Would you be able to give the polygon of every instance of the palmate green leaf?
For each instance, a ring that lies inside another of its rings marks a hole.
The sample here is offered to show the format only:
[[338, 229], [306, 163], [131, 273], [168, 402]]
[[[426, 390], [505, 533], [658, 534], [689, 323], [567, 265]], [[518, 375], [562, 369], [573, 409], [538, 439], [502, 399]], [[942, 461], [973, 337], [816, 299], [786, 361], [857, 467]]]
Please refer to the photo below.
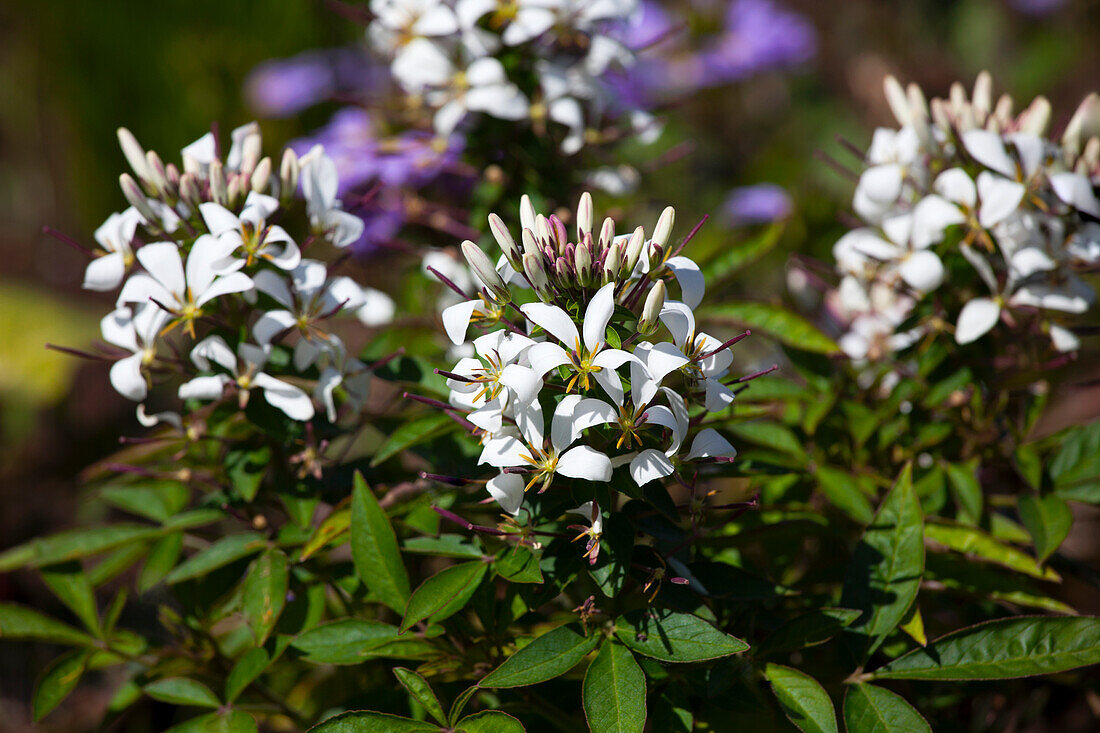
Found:
[[112, 525], [71, 530], [35, 540], [0, 553], [0, 572], [8, 572], [20, 567], [39, 567], [92, 556], [115, 549], [123, 545], [156, 537], [162, 532], [159, 528], [130, 524]]
[[236, 710], [229, 710], [205, 714], [191, 719], [169, 729], [165, 733], [257, 733], [258, 729], [257, 723], [252, 716], [244, 712]]
[[14, 604], [0, 603], [0, 639], [17, 640], [38, 640], [70, 645], [83, 646], [94, 644], [93, 638], [64, 623], [57, 621], [34, 610]]
[[646, 683], [645, 676], [632, 654], [627, 648], [609, 640], [604, 644], [586, 672], [583, 682], [582, 691], [583, 706], [590, 730], [594, 733], [642, 733], [646, 720]]
[[525, 728], [515, 717], [498, 710], [488, 710], [466, 717], [459, 721], [455, 727], [457, 733], [525, 733]]
[[925, 647], [916, 649], [875, 670], [870, 679], [950, 680], [1006, 679], [1054, 673], [1100, 663], [1100, 617], [1018, 617], [990, 621], [956, 631], [935, 640]]
[[224, 537], [216, 541], [208, 547], [191, 556], [167, 575], [165, 579], [170, 585], [205, 575], [212, 571], [262, 551], [267, 545], [267, 539], [257, 532], [246, 532]]
[[80, 620], [89, 631], [96, 635], [100, 633], [100, 623], [92, 586], [81, 564], [75, 561], [64, 563], [39, 569], [42, 579], [51, 590]]
[[447, 719], [440, 702], [427, 680], [415, 671], [401, 667], [397, 667], [392, 670], [401, 684], [424, 709], [443, 726], [447, 726]]
[[44, 671], [36, 686], [32, 706], [34, 722], [38, 722], [60, 704], [77, 686], [86, 668], [91, 652], [87, 650], [73, 650], [54, 660]]
[[786, 717], [804, 733], [837, 733], [838, 729], [834, 707], [824, 688], [813, 678], [792, 668], [769, 663], [766, 667], [764, 673]]
[[983, 498], [982, 489], [977, 477], [979, 465], [978, 459], [974, 459], [965, 463], [947, 463], [946, 468], [946, 473], [950, 487], [956, 503], [960, 510], [960, 517], [968, 523], [977, 523], [980, 519], [982, 514]]
[[361, 474], [357, 471], [354, 478], [351, 513], [351, 546], [353, 559], [358, 577], [378, 599], [399, 614], [404, 613], [410, 597], [410, 583], [400, 555], [395, 534], [389, 519]]
[[835, 506], [855, 521], [864, 525], [871, 523], [874, 513], [874, 509], [870, 501], [861, 489], [857, 480], [849, 472], [830, 466], [818, 466], [815, 474], [820, 492]]
[[1020, 550], [1001, 542], [979, 529], [965, 526], [937, 522], [926, 525], [925, 530], [926, 538], [951, 550], [975, 557], [1042, 580], [1057, 581], [1061, 578], [1052, 568], [1042, 568], [1035, 559]]
[[225, 687], [225, 698], [228, 703], [233, 703], [246, 688], [264, 672], [271, 663], [271, 657], [264, 648], [257, 647], [247, 651], [239, 658], [227, 677]]
[[784, 624], [754, 648], [754, 656], [761, 657], [767, 654], [784, 653], [794, 651], [826, 642], [860, 617], [861, 611], [853, 609], [837, 608], [820, 608], [805, 613]]
[[356, 619], [344, 619], [317, 626], [301, 634], [290, 643], [292, 647], [303, 654], [306, 660], [314, 663], [343, 665], [358, 664], [370, 659], [382, 656], [404, 659], [418, 659], [432, 652], [433, 646], [412, 634], [401, 635], [396, 627], [381, 622]]
[[1032, 538], [1039, 561], [1043, 562], [1062, 544], [1072, 527], [1073, 515], [1065, 500], [1058, 496], [1051, 494], [1041, 497], [1030, 494], [1024, 494], [1018, 498], [1018, 510], [1022, 521]]
[[893, 733], [898, 730], [908, 733], [932, 733], [932, 729], [920, 713], [903, 698], [890, 690], [864, 683], [850, 685], [844, 701], [843, 708], [843, 716], [848, 733]]
[[904, 619], [917, 594], [924, 567], [924, 550], [922, 533], [923, 519], [919, 501], [913, 488], [911, 466], [907, 465], [892, 488], [887, 494], [872, 521], [854, 550], [845, 581], [841, 601], [844, 607], [862, 610], [863, 616], [849, 627], [850, 631], [868, 638], [861, 651], [868, 655]]
[[781, 307], [763, 303], [739, 302], [707, 307], [696, 311], [696, 318], [702, 321], [732, 321], [769, 335], [788, 346], [798, 349], [823, 354], [837, 353], [839, 349], [835, 342], [802, 317]]
[[417, 418], [398, 427], [377, 450], [371, 461], [370, 466], [374, 467], [403, 451], [413, 446], [453, 430], [457, 430], [459, 425], [446, 414], [436, 413], [428, 416]]
[[632, 611], [616, 619], [615, 636], [624, 644], [637, 653], [663, 661], [677, 663], [710, 660], [746, 651], [750, 646], [743, 641], [724, 633], [697, 616], [660, 609], [651, 608]]
[[439, 726], [430, 723], [388, 714], [368, 711], [353, 711], [339, 714], [309, 729], [308, 733], [420, 733], [428, 731], [439, 732]]
[[242, 587], [242, 602], [244, 618], [253, 632], [257, 645], [263, 645], [275, 626], [285, 606], [289, 580], [287, 555], [277, 549], [268, 549], [253, 562], [249, 569]]
[[528, 686], [554, 678], [568, 672], [596, 647], [601, 637], [596, 633], [586, 636], [576, 624], [567, 624], [556, 628], [538, 637], [512, 655], [479, 682], [479, 688], [504, 688]]
[[432, 622], [442, 621], [462, 609], [470, 599], [485, 575], [489, 567], [486, 563], [479, 560], [448, 567], [425, 580], [410, 596], [400, 630], [405, 631], [420, 621], [427, 619]]
[[183, 706], [216, 708], [222, 705], [215, 694], [207, 687], [201, 683], [194, 680], [182, 677], [171, 677], [162, 679], [144, 686], [143, 690], [148, 696], [160, 701]]

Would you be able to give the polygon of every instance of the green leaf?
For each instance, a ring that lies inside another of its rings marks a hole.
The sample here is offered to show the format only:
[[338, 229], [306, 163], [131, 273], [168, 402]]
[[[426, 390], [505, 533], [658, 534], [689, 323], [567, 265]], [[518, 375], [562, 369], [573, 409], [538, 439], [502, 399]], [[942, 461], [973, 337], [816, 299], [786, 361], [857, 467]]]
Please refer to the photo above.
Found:
[[39, 567], [95, 555], [115, 549], [123, 545], [155, 537], [160, 534], [161, 529], [140, 525], [119, 524], [107, 526], [77, 529], [38, 539], [11, 549], [0, 555], [0, 572], [8, 572], [20, 566]]
[[79, 562], [73, 561], [40, 569], [42, 579], [55, 595], [76, 615], [89, 631], [96, 635], [100, 633], [100, 624], [93, 589], [83, 568]]
[[878, 679], [956, 680], [1006, 679], [1054, 673], [1100, 663], [1100, 617], [1018, 617], [990, 621], [950, 633], [875, 670], [872, 677]]
[[949, 549], [991, 562], [1021, 573], [1044, 580], [1058, 581], [1060, 577], [1053, 569], [1041, 567], [1036, 560], [1025, 553], [1009, 545], [1000, 542], [983, 531], [974, 528], [943, 523], [929, 523], [925, 528], [926, 538]]
[[300, 558], [303, 562], [338, 538], [342, 538], [350, 531], [351, 513], [350, 508], [343, 508], [334, 511], [326, 517], [316, 529], [307, 543], [303, 546]]
[[257, 733], [258, 727], [254, 718], [245, 712], [234, 710], [228, 710], [205, 714], [191, 719], [169, 729], [165, 733]]
[[243, 613], [246, 621], [253, 632], [257, 645], [263, 645], [276, 623], [285, 606], [289, 580], [287, 556], [281, 551], [276, 549], [269, 549], [259, 556], [252, 564], [242, 586], [242, 597]]
[[401, 684], [424, 709], [443, 726], [447, 726], [447, 719], [440, 702], [427, 680], [415, 671], [401, 667], [397, 667], [392, 670]]
[[383, 445], [378, 448], [369, 465], [373, 468], [404, 450], [458, 427], [458, 424], [447, 415], [442, 413], [435, 413], [428, 416], [415, 419], [402, 425], [392, 432]]
[[702, 270], [711, 289], [765, 255], [776, 246], [784, 229], [783, 223], [774, 223], [758, 234], [745, 241], [723, 248], [718, 255], [703, 265]]
[[135, 486], [131, 485], [112, 486], [104, 488], [100, 493], [104, 500], [121, 510], [162, 523], [185, 507], [189, 496], [189, 490], [184, 484], [172, 481], [158, 481], [148, 485]]
[[38, 722], [60, 704], [77, 686], [86, 668], [91, 652], [86, 650], [74, 650], [56, 659], [46, 668], [38, 682], [34, 694], [32, 706], [34, 722]]
[[268, 545], [264, 536], [254, 531], [224, 537], [187, 559], [166, 576], [166, 580], [170, 585], [205, 575], [212, 571], [259, 552]]
[[459, 721], [456, 727], [457, 733], [525, 733], [525, 729], [519, 720], [508, 714], [498, 710], [488, 710], [466, 717]]
[[183, 538], [183, 532], [173, 532], [162, 537], [154, 543], [149, 551], [144, 564], [138, 577], [137, 584], [139, 592], [144, 593], [161, 582], [174, 567], [182, 552]]
[[400, 630], [404, 631], [425, 618], [432, 622], [444, 620], [463, 608], [475, 591], [487, 572], [489, 566], [480, 560], [448, 567], [425, 580], [410, 596]]
[[382, 656], [407, 659], [414, 659], [432, 651], [433, 646], [411, 634], [401, 635], [396, 627], [380, 622], [355, 619], [342, 619], [314, 627], [298, 636], [291, 642], [291, 646], [303, 654], [306, 660], [314, 663], [343, 665], [358, 664], [370, 659]]
[[144, 686], [143, 690], [148, 696], [160, 701], [177, 705], [214, 708], [220, 707], [221, 703], [215, 694], [203, 684], [191, 679], [180, 677], [171, 677], [162, 679]]
[[724, 425], [724, 429], [743, 440], [775, 450], [781, 451], [799, 459], [799, 463], [805, 463], [806, 457], [802, 443], [792, 430], [782, 425], [766, 420], [755, 420], [750, 422], [731, 422]]
[[932, 733], [932, 729], [920, 713], [901, 696], [889, 690], [862, 683], [850, 686], [844, 700], [843, 709], [843, 716], [848, 733], [892, 733], [896, 731], [905, 731], [909, 733]]
[[605, 518], [603, 534], [600, 539], [601, 548], [595, 564], [587, 567], [589, 573], [606, 597], [615, 597], [620, 592], [628, 577], [635, 544], [633, 523], [622, 512], [613, 512]]
[[374, 595], [397, 613], [404, 613], [410, 597], [410, 583], [398, 549], [396, 537], [389, 519], [360, 473], [355, 473], [351, 514], [351, 546], [354, 563], [359, 578]]
[[576, 624], [567, 624], [556, 628], [538, 637], [512, 655], [479, 682], [479, 688], [506, 688], [528, 686], [560, 676], [571, 669], [596, 647], [601, 637], [594, 633], [586, 637]]
[[265, 649], [258, 647], [249, 650], [239, 658], [226, 679], [225, 691], [226, 701], [230, 704], [234, 702], [245, 689], [263, 673], [271, 663], [271, 658]]
[[1073, 518], [1071, 510], [1062, 498], [1052, 494], [1041, 497], [1030, 494], [1024, 494], [1018, 498], [1018, 509], [1021, 520], [1033, 539], [1039, 562], [1045, 561], [1063, 542], [1071, 529]]
[[629, 650], [619, 644], [609, 641], [604, 644], [586, 672], [582, 689], [583, 706], [590, 730], [594, 733], [642, 733], [646, 720], [646, 683], [645, 676]]
[[308, 730], [308, 733], [406, 733], [437, 732], [439, 727], [431, 723], [419, 721], [388, 714], [367, 711], [352, 711], [337, 715]]
[[856, 620], [861, 614], [860, 610], [840, 608], [823, 608], [813, 610], [796, 617], [779, 628], [754, 648], [754, 656], [761, 657], [767, 654], [785, 653], [820, 644], [827, 641]]
[[874, 514], [874, 509], [870, 501], [860, 488], [859, 484], [849, 472], [829, 466], [819, 466], [816, 471], [816, 476], [821, 493], [835, 506], [859, 524], [866, 525], [870, 523]]
[[14, 604], [1, 603], [0, 608], [0, 639], [48, 641], [63, 644], [82, 646], [94, 643], [91, 637], [63, 623], [41, 614], [37, 611]]
[[1050, 597], [1035, 586], [1035, 581], [1029, 577], [983, 563], [976, 563], [961, 555], [950, 553], [929, 553], [926, 559], [925, 577], [942, 585], [945, 592], [957, 591], [965, 597], [985, 597], [1015, 607], [1023, 607], [1074, 615], [1074, 609], [1065, 603]]
[[854, 550], [845, 581], [841, 602], [844, 607], [859, 609], [864, 615], [848, 629], [868, 638], [863, 652], [869, 655], [887, 634], [894, 630], [905, 617], [917, 594], [924, 567], [921, 506], [912, 485], [911, 465], [907, 465], [892, 488], [885, 497], [878, 511]]
[[802, 317], [780, 307], [762, 303], [742, 302], [740, 303], [726, 303], [697, 310], [696, 317], [701, 320], [730, 320], [746, 326], [753, 330], [763, 332], [792, 348], [823, 354], [837, 353], [839, 349], [835, 342]]
[[455, 698], [448, 713], [448, 724], [454, 727], [456, 722], [470, 700], [480, 689], [476, 684], [467, 688]]
[[793, 724], [805, 733], [837, 733], [838, 729], [834, 707], [824, 688], [813, 678], [792, 668], [769, 663], [764, 672], [784, 713]]
[[480, 558], [485, 554], [480, 546], [476, 541], [458, 534], [444, 534], [437, 537], [416, 537], [405, 540], [401, 548], [407, 553], [430, 555], [466, 559], [475, 559]]
[[748, 644], [715, 628], [710, 624], [694, 615], [652, 608], [635, 610], [620, 617], [615, 621], [617, 638], [629, 648], [640, 654], [667, 662], [693, 662], [713, 659], [743, 652], [749, 648]]
[[500, 576], [511, 582], [518, 583], [543, 583], [543, 577], [540, 567], [541, 552], [537, 553], [522, 545], [516, 544], [504, 550], [498, 555], [494, 564], [494, 568]]
[[256, 448], [234, 448], [227, 451], [224, 461], [225, 469], [234, 493], [245, 501], [250, 502], [255, 499], [271, 460], [271, 448], [267, 444]]
[[983, 498], [982, 489], [977, 479], [978, 459], [974, 459], [964, 464], [950, 463], [946, 464], [946, 473], [955, 501], [961, 512], [960, 516], [968, 523], [976, 523], [980, 520], [982, 513]]

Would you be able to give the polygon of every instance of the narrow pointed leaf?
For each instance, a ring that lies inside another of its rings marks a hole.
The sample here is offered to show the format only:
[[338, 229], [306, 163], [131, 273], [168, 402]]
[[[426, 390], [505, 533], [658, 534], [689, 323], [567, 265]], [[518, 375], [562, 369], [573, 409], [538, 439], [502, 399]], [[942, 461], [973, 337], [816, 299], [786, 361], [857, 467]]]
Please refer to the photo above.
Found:
[[425, 641], [412, 634], [400, 635], [397, 627], [380, 622], [357, 619], [344, 619], [317, 626], [301, 634], [291, 642], [291, 646], [302, 654], [306, 660], [314, 663], [344, 665], [359, 664], [369, 659], [385, 656], [403, 659], [416, 659], [432, 651], [433, 647]]
[[446, 726], [447, 720], [438, 698], [427, 681], [420, 675], [414, 671], [403, 667], [397, 667], [393, 671], [399, 682], [426, 711], [442, 725]]
[[263, 535], [253, 532], [247, 532], [224, 537], [187, 559], [166, 576], [166, 581], [171, 584], [180, 582], [205, 575], [212, 571], [261, 551], [268, 545]]
[[594, 733], [641, 733], [646, 723], [646, 685], [645, 676], [631, 652], [625, 646], [609, 641], [604, 644], [586, 672], [582, 688], [583, 706], [590, 730]]
[[401, 559], [394, 531], [387, 516], [361, 474], [355, 473], [351, 514], [351, 545], [354, 564], [359, 578], [378, 599], [398, 613], [404, 613], [410, 596], [410, 585], [407, 573]]
[[19, 640], [36, 640], [81, 646], [93, 643], [93, 638], [74, 628], [31, 609], [14, 604], [0, 604], [0, 639]]
[[183, 538], [183, 532], [174, 532], [164, 536], [152, 544], [138, 578], [137, 585], [139, 592], [144, 593], [161, 582], [174, 567], [182, 552]]
[[839, 349], [835, 342], [804, 318], [781, 307], [764, 303], [748, 302], [725, 303], [696, 311], [696, 319], [716, 321], [732, 321], [768, 335], [787, 345], [799, 349], [824, 354], [838, 353]]
[[458, 424], [445, 414], [435, 414], [425, 417], [419, 418], [404, 424], [394, 430], [384, 444], [377, 451], [370, 462], [371, 468], [378, 465], [404, 450], [446, 432], [450, 429], [458, 429]]
[[642, 609], [620, 616], [616, 621], [616, 636], [623, 644], [640, 654], [667, 662], [692, 662], [708, 660], [743, 652], [749, 648], [748, 644], [717, 629], [699, 617], [690, 614], [673, 612], [666, 609]]
[[308, 733], [417, 733], [440, 730], [438, 726], [428, 722], [418, 721], [389, 714], [367, 711], [352, 711], [337, 715], [309, 729]]
[[42, 579], [51, 590], [80, 620], [89, 631], [98, 636], [100, 625], [93, 589], [83, 568], [79, 562], [71, 561], [40, 569]]
[[470, 599], [487, 572], [489, 566], [480, 560], [448, 567], [425, 580], [411, 595], [406, 608], [401, 630], [405, 631], [420, 621], [427, 619], [434, 622], [446, 619], [463, 608]]
[[287, 557], [281, 550], [269, 549], [257, 558], [250, 567], [242, 587], [243, 612], [246, 621], [253, 632], [257, 645], [262, 645], [273, 629], [286, 603], [289, 578]]
[[862, 683], [850, 686], [844, 700], [843, 709], [843, 716], [848, 733], [892, 733], [896, 731], [905, 731], [909, 733], [932, 733], [932, 729], [920, 713], [901, 696], [889, 690], [868, 684]]
[[1018, 498], [1018, 510], [1022, 521], [1032, 538], [1038, 558], [1042, 562], [1055, 552], [1065, 539], [1071, 528], [1074, 516], [1063, 498], [1052, 494], [1041, 497], [1026, 493]]
[[813, 678], [801, 672], [788, 667], [769, 663], [765, 669], [765, 674], [784, 713], [790, 721], [804, 733], [837, 733], [838, 729], [835, 711], [832, 702], [823, 687]]
[[538, 637], [515, 653], [479, 682], [481, 688], [503, 688], [529, 686], [560, 676], [571, 669], [595, 648], [601, 637], [596, 634], [585, 636], [580, 628], [574, 624], [568, 624], [554, 629]]
[[861, 616], [860, 610], [840, 608], [821, 608], [802, 614], [783, 625], [754, 648], [754, 655], [758, 657], [768, 654], [789, 652], [823, 643], [833, 637]]
[[233, 703], [239, 696], [254, 680], [258, 678], [271, 663], [271, 658], [265, 649], [257, 647], [250, 650], [240, 657], [228, 675], [225, 687], [226, 702]]
[[77, 686], [87, 666], [90, 652], [85, 650], [75, 650], [56, 659], [45, 669], [35, 689], [32, 706], [34, 722], [39, 721], [58, 706]]
[[456, 726], [456, 733], [525, 733], [525, 728], [515, 717], [498, 710], [488, 710], [461, 719]]
[[203, 684], [191, 679], [180, 677], [173, 677], [159, 680], [144, 686], [143, 690], [148, 696], [160, 701], [177, 705], [216, 708], [220, 706], [220, 702], [215, 694]]
[[928, 524], [925, 528], [925, 537], [931, 541], [955, 551], [981, 559], [1042, 580], [1058, 581], [1060, 577], [1052, 568], [1042, 568], [1035, 559], [1022, 551], [998, 540], [983, 531], [976, 528], [936, 522]]

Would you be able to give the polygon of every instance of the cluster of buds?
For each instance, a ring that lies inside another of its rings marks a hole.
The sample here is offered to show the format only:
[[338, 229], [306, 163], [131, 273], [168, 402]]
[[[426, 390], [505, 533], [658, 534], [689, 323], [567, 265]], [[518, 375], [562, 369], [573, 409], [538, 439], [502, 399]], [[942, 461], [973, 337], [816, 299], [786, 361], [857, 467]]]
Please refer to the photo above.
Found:
[[[1045, 135], [1051, 116], [1050, 103], [1040, 97], [1017, 115], [1007, 94], [994, 104], [991, 78], [983, 71], [970, 96], [956, 83], [947, 99], [927, 101], [916, 84], [905, 89], [891, 76], [885, 80], [886, 97], [901, 127], [876, 130], [852, 203], [866, 224], [846, 234], [833, 248], [842, 281], [832, 300], [848, 330], [839, 343], [852, 358], [877, 360], [906, 348], [939, 331], [952, 331], [958, 344], [975, 342], [1000, 324], [1028, 340], [1041, 335], [1058, 352], [1076, 352], [1080, 341], [1064, 321], [1069, 316], [1086, 312], [1096, 297], [1079, 273], [1100, 263], [1100, 205], [1095, 192], [1100, 180], [1090, 163], [1100, 152], [1100, 141], [1080, 142], [1100, 119], [1095, 94], [1085, 99], [1063, 136], [1061, 146]], [[950, 274], [950, 288], [940, 288]]]
[[[448, 409], [457, 412], [484, 446], [479, 461], [500, 472], [488, 481], [487, 490], [508, 514], [519, 515], [531, 490], [571, 489], [580, 503], [594, 499], [592, 482], [627, 488], [665, 480], [689, 466], [733, 460], [735, 448], [715, 429], [701, 426], [707, 415], [730, 407], [740, 380], [730, 374], [733, 358], [729, 348], [748, 332], [724, 342], [697, 329], [693, 310], [702, 300], [705, 284], [697, 264], [668, 247], [675, 212], [666, 208], [649, 238], [641, 227], [628, 234], [614, 235], [615, 222], [605, 221], [598, 236], [593, 237], [592, 199], [585, 193], [578, 208], [575, 243], [558, 217], [538, 215], [525, 197], [522, 204], [520, 245], [497, 215], [489, 215], [490, 230], [503, 251], [496, 264], [472, 242], [463, 242], [463, 253], [482, 288], [473, 295], [432, 269], [463, 298], [442, 313], [447, 335], [467, 352], [445, 375], [451, 392]], [[582, 511], [593, 518], [588, 536], [599, 528], [600, 509]], [[483, 333], [467, 342], [471, 324]]]
[[[342, 208], [336, 196], [336, 167], [319, 147], [300, 159], [289, 150], [282, 155], [279, 175], [273, 175], [271, 159], [263, 156], [259, 128], [253, 123], [233, 130], [231, 147], [223, 160], [215, 134], [208, 133], [182, 151], [182, 170], [142, 147], [128, 130], [119, 129], [121, 147], [134, 172], [121, 175], [122, 190], [132, 207], [111, 217], [94, 233], [98, 245], [85, 272], [84, 287], [101, 292], [118, 291], [115, 309], [102, 320], [102, 337], [107, 343], [106, 358], [117, 358], [110, 371], [111, 384], [126, 398], [144, 403], [154, 385], [172, 384], [185, 406], [234, 398], [242, 411], [255, 393], [294, 421], [312, 420], [319, 404], [330, 421], [335, 422], [342, 403], [357, 411], [366, 396], [368, 367], [350, 355], [339, 336], [332, 331], [332, 317], [352, 313], [365, 325], [379, 325], [392, 319], [393, 303], [386, 295], [343, 276], [331, 276], [324, 262], [303, 258], [305, 247], [346, 246], [357, 237], [362, 221]], [[162, 421], [181, 426], [184, 420], [177, 411], [148, 416], [142, 403], [137, 414], [147, 425]], [[305, 198], [304, 208], [296, 195], [300, 186]]]

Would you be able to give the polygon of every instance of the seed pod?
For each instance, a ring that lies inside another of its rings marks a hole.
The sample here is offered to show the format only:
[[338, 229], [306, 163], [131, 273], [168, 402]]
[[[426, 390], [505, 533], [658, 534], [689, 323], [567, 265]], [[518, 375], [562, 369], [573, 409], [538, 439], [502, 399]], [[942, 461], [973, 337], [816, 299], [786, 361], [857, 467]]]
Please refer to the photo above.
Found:
[[636, 267], [645, 242], [644, 232], [644, 228], [639, 225], [630, 237], [626, 246], [626, 260], [622, 275], [629, 278], [633, 273]]
[[154, 212], [145, 194], [132, 176], [127, 173], [122, 173], [119, 179], [121, 189], [126, 199], [141, 215], [148, 222], [154, 224], [159, 223], [159, 219]]
[[300, 171], [300, 164], [296, 153], [292, 149], [288, 148], [284, 151], [280, 166], [280, 196], [285, 201], [290, 200], [296, 193]]
[[658, 280], [648, 293], [638, 323], [638, 330], [641, 335], [647, 336], [655, 332], [659, 319], [660, 313], [664, 305], [666, 296], [666, 286], [664, 280]]
[[209, 176], [210, 194], [213, 201], [223, 206], [228, 205], [228, 186], [222, 161], [219, 159], [214, 159], [209, 166]]
[[134, 173], [143, 182], [151, 179], [145, 152], [132, 133], [126, 127], [119, 127], [116, 132], [123, 153]]
[[270, 183], [272, 164], [270, 157], [264, 157], [256, 167], [252, 174], [250, 181], [252, 190], [258, 193], [263, 193], [267, 190]]
[[577, 237], [578, 241], [582, 241], [585, 235], [591, 233], [593, 220], [593, 204], [591, 194], [585, 191], [581, 196], [578, 206], [577, 215]]
[[461, 245], [462, 252], [467, 262], [478, 278], [492, 294], [495, 300], [501, 303], [506, 303], [511, 300], [511, 295], [507, 286], [485, 253], [472, 241], [466, 240]]
[[652, 242], [654, 246], [664, 249], [669, 239], [675, 220], [675, 211], [673, 207], [667, 206], [663, 211], [659, 218], [654, 230], [652, 238]]
[[518, 269], [521, 265], [522, 256], [523, 252], [517, 246], [514, 239], [501, 219], [494, 213], [490, 213], [488, 217], [488, 221], [492, 234], [503, 252], [511, 264]]

